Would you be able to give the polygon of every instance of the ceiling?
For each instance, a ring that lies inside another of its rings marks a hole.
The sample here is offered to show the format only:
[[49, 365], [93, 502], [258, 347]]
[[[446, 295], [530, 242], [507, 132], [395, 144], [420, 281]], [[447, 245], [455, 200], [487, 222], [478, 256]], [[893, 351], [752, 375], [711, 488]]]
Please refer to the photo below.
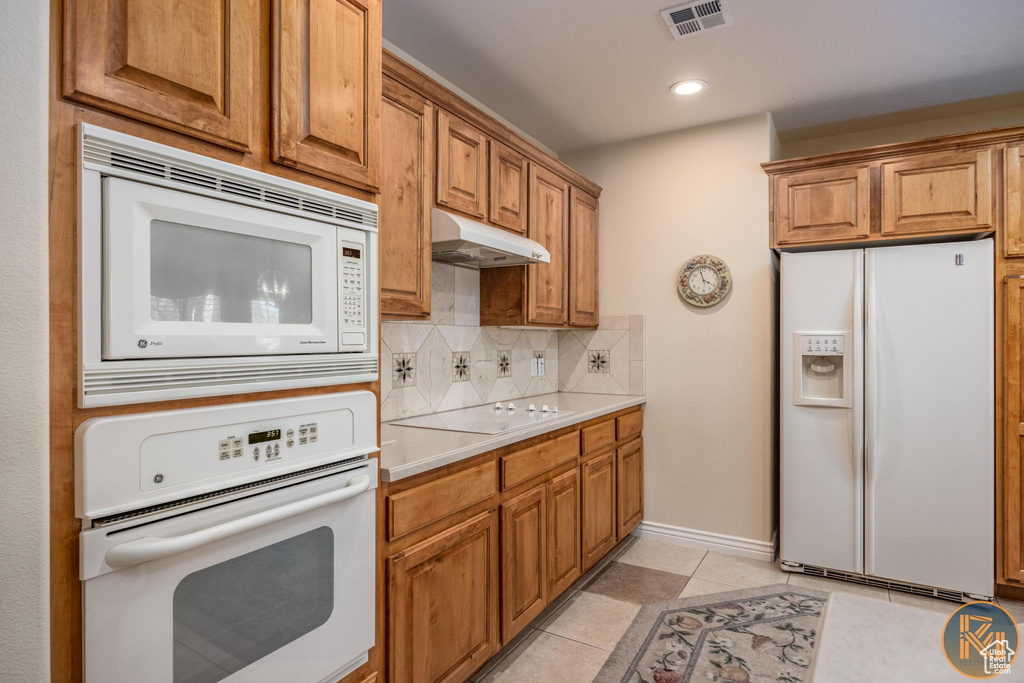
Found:
[[[388, 0], [383, 3], [383, 33], [387, 39], [558, 153], [768, 111], [781, 131], [1024, 90], [1024, 1], [1012, 0], [728, 0], [736, 25], [679, 41], [673, 41], [658, 11], [679, 3], [666, 0]], [[669, 85], [693, 77], [709, 82], [707, 91], [689, 98], [671, 95]]]

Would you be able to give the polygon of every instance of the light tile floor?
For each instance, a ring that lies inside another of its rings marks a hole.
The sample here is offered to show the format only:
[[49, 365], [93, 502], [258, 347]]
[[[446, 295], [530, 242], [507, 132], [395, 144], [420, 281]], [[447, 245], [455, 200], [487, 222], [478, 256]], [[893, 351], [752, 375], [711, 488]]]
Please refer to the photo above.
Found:
[[[633, 620], [642, 604], [773, 584], [786, 583], [830, 592], [842, 591], [951, 614], [957, 603], [872, 587], [782, 571], [777, 564], [649, 540], [629, 537], [579, 580], [486, 664], [471, 680], [475, 683], [538, 683], [556, 680], [566, 683], [590, 683]], [[1000, 599], [999, 603], [1019, 622], [1024, 622], [1024, 602]]]

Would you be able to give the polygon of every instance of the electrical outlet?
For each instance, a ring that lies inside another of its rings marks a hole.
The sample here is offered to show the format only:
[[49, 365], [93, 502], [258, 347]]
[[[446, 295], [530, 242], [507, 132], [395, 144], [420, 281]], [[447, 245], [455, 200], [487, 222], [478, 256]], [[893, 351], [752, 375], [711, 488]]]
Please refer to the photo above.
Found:
[[544, 377], [544, 356], [535, 356], [531, 358], [531, 377]]
[[544, 368], [544, 360], [545, 360], [543, 356], [537, 358], [538, 364], [538, 376], [543, 377], [545, 373]]

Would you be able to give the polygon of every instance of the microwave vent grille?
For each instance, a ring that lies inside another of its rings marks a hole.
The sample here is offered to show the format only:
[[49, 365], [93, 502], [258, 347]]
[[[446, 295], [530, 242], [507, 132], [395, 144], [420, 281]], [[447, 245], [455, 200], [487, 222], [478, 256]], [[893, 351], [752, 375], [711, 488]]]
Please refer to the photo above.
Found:
[[83, 391], [87, 405], [115, 405], [136, 400], [150, 400], [145, 395], [155, 392], [158, 396], [173, 397], [168, 392], [187, 392], [191, 395], [204, 388], [217, 388], [211, 394], [223, 394], [229, 389], [241, 392], [304, 386], [317, 386], [361, 380], [374, 381], [378, 378], [378, 356], [363, 354], [333, 354], [326, 358], [270, 359], [257, 363], [252, 358], [240, 363], [237, 359], [207, 359], [203, 362], [181, 364], [172, 362], [126, 361], [115, 363], [103, 363], [102, 367], [84, 368]]
[[210, 167], [206, 167], [159, 153], [96, 137], [86, 134], [83, 141], [83, 156], [85, 161], [108, 171], [118, 170], [158, 178], [168, 184], [182, 186], [183, 190], [194, 186], [230, 198], [241, 198], [266, 207], [284, 207], [295, 213], [319, 216], [375, 229], [379, 223], [376, 209], [312, 196], [267, 182], [248, 178]]

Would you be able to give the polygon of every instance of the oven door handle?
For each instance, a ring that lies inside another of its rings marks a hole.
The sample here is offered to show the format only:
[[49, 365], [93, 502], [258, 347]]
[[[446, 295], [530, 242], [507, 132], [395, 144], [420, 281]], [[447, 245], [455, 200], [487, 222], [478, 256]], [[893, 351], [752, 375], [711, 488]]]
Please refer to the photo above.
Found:
[[266, 510], [261, 512], [179, 536], [165, 538], [157, 537], [142, 537], [116, 546], [107, 551], [105, 558], [107, 564], [113, 567], [122, 567], [140, 564], [191, 550], [216, 541], [354, 497], [368, 490], [371, 478], [365, 474], [352, 479], [345, 487], [309, 498]]

